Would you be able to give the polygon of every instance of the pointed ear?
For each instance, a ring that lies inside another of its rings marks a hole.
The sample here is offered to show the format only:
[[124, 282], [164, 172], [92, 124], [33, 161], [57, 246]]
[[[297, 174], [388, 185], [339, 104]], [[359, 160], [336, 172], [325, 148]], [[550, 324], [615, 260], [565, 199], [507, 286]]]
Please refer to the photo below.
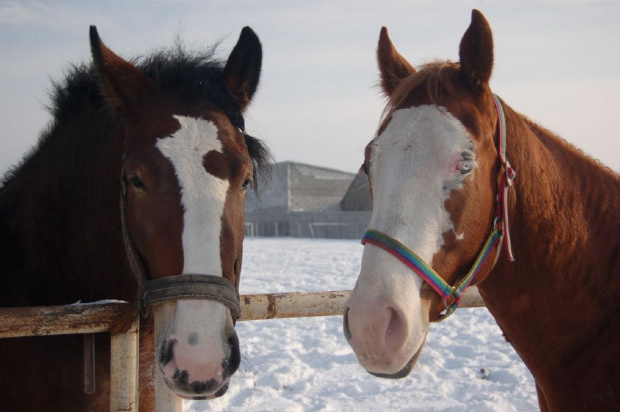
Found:
[[469, 27], [461, 40], [459, 54], [460, 58], [461, 72], [464, 78], [472, 90], [477, 91], [481, 90], [483, 86], [487, 84], [491, 76], [493, 64], [493, 42], [491, 29], [487, 21], [479, 11], [474, 9], [472, 12], [472, 19]]
[[393, 45], [388, 35], [387, 27], [382, 27], [378, 44], [377, 57], [381, 78], [381, 85], [386, 95], [389, 96], [393, 93], [397, 86], [403, 79], [416, 72], [413, 66], [411, 66], [405, 58], [400, 55]]
[[98, 73], [101, 84], [101, 91], [105, 101], [110, 106], [116, 109], [126, 109], [140, 103], [144, 97], [154, 89], [149, 80], [145, 75], [132, 64], [118, 56], [105, 46], [99, 37], [97, 30], [95, 26], [90, 26], [90, 39], [91, 51], [94, 65]]
[[240, 105], [242, 111], [249, 104], [257, 88], [260, 76], [262, 61], [262, 46], [255, 32], [249, 27], [243, 27], [238, 41], [231, 53], [224, 69], [223, 74], [228, 89]]

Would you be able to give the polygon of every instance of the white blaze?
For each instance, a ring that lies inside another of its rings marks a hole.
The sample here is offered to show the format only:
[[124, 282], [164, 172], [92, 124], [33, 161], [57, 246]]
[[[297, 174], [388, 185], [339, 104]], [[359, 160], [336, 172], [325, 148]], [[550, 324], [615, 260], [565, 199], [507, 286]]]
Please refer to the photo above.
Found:
[[[184, 258], [183, 273], [223, 276], [220, 248], [220, 238], [223, 214], [229, 182], [207, 172], [204, 163], [206, 155], [211, 152], [223, 153], [223, 146], [218, 137], [218, 130], [214, 123], [207, 120], [176, 115], [175, 117], [181, 125], [180, 129], [170, 136], [157, 141], [156, 146], [172, 163], [180, 186], [181, 200], [184, 209], [182, 243]], [[162, 371], [168, 382], [174, 381], [174, 374], [181, 370], [187, 372], [189, 382], [214, 380], [221, 385], [223, 366], [231, 351], [226, 330], [230, 318], [227, 308], [219, 302], [199, 299], [190, 299], [167, 303], [156, 308], [155, 321], [162, 324], [158, 342], [174, 342], [173, 358]], [[188, 342], [191, 336], [195, 337], [194, 343]]]
[[[373, 191], [373, 213], [369, 227], [387, 234], [401, 241], [429, 264], [443, 244], [443, 234], [454, 227], [445, 205], [451, 191], [460, 188], [466, 175], [459, 172], [463, 153], [469, 151], [473, 160], [473, 147], [470, 136], [463, 124], [445, 109], [430, 104], [395, 111], [385, 129], [371, 144], [369, 174]], [[372, 372], [396, 373], [420, 350], [428, 329], [428, 323], [423, 312], [420, 291], [424, 281], [394, 256], [371, 244], [364, 246], [361, 270], [355, 287], [348, 302], [351, 343], [361, 364]], [[392, 324], [397, 325], [395, 330], [390, 329]]]
[[171, 162], [175, 170], [181, 190], [181, 199], [184, 210], [183, 248], [184, 256], [184, 264], [183, 273], [222, 275], [220, 251], [220, 241], [221, 223], [229, 182], [209, 174], [205, 169], [204, 164], [205, 155], [212, 151], [223, 153], [222, 144], [218, 137], [217, 127], [210, 121], [178, 115], [174, 117], [181, 123], [181, 128], [172, 135], [158, 140], [156, 146]]
[[374, 205], [370, 228], [390, 234], [404, 243], [429, 264], [434, 256], [443, 244], [443, 234], [454, 228], [444, 204], [453, 189], [461, 188], [464, 177], [454, 166], [461, 160], [461, 153], [472, 150], [470, 135], [461, 122], [443, 108], [438, 108], [432, 104], [394, 111], [390, 122], [384, 131], [373, 143], [370, 170], [373, 186]]

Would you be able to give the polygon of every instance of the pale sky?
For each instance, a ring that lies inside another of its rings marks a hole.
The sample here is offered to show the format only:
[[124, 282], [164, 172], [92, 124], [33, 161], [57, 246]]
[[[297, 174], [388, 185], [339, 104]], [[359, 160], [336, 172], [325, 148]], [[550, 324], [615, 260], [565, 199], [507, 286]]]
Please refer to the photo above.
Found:
[[387, 26], [394, 45], [414, 66], [439, 58], [458, 60], [458, 44], [470, 21], [471, 8], [480, 9], [494, 30], [495, 62], [491, 88], [512, 107], [551, 130], [615, 170], [620, 170], [620, 134], [617, 123], [620, 93], [620, 2], [600, 0], [468, 1], [367, 1], [296, 1], [168, 0], [56, 1], [0, 1], [0, 175], [33, 145], [50, 118], [45, 108], [51, 79], [60, 80], [68, 62], [90, 61], [88, 26], [95, 23], [105, 44], [124, 58], [144, 54], [156, 47], [171, 45], [178, 33], [191, 49], [222, 40], [218, 55], [226, 59], [242, 28], [249, 24], [263, 42], [263, 71], [258, 93], [245, 118], [248, 132], [266, 141], [279, 161], [298, 161], [355, 173], [362, 161], [364, 146], [374, 135], [384, 103], [379, 90], [375, 52], [381, 26]]

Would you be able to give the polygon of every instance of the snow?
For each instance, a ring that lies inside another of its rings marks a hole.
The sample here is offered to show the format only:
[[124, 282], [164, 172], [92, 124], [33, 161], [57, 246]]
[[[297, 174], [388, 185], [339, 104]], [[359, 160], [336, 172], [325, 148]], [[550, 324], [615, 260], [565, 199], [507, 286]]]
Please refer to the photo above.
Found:
[[[422, 354], [415, 369], [408, 377], [398, 380], [380, 379], [369, 374], [361, 368], [342, 334], [342, 320], [341, 316], [240, 322], [237, 326], [241, 347], [242, 361], [239, 370], [231, 379], [230, 388], [224, 396], [215, 400], [184, 402], [185, 412], [220, 411], [464, 411], [489, 412], [539, 411], [533, 378], [511, 346], [506, 342], [491, 315], [484, 308], [459, 310], [446, 321], [432, 325]], [[357, 276], [363, 248], [358, 241], [279, 238], [257, 238], [245, 240], [241, 293], [337, 290], [352, 289]]]

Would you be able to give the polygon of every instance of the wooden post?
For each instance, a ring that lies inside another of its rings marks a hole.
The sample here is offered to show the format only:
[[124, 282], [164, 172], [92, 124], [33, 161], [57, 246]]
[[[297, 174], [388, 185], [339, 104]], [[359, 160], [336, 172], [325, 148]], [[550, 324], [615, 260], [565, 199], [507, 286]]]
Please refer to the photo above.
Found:
[[156, 368], [155, 381], [155, 412], [182, 412], [182, 399], [174, 394], [168, 387], [164, 381], [159, 368]]
[[[161, 370], [155, 366], [154, 392], [155, 390], [155, 412], [182, 412], [182, 399], [174, 394], [168, 387], [164, 380]], [[163, 325], [163, 320], [155, 318], [154, 327], [154, 337], [159, 335], [162, 331]]]
[[96, 391], [95, 366], [95, 345], [94, 341], [95, 337], [93, 333], [88, 333], [83, 335], [84, 357], [84, 394], [94, 394]]
[[133, 320], [129, 329], [126, 333], [119, 333], [111, 337], [111, 370], [110, 393], [110, 412], [138, 412], [138, 398], [139, 394], [138, 385], [138, 370], [139, 362], [138, 358], [139, 344], [139, 322], [140, 314], [138, 313]]

